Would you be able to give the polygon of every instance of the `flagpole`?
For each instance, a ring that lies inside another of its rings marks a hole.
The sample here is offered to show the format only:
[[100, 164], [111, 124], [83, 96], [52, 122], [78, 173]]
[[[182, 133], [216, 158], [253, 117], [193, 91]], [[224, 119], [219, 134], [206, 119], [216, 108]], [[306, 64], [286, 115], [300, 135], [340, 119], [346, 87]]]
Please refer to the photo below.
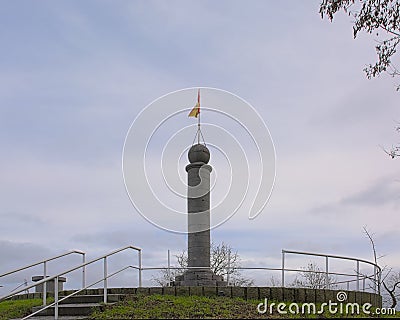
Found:
[[199, 111], [198, 118], [198, 133], [197, 131], [198, 135], [198, 144], [200, 144], [200, 131], [201, 133], [200, 128], [200, 113]]
[[201, 114], [200, 109], [200, 89], [198, 89], [198, 106], [199, 110], [198, 117], [198, 144], [200, 144], [200, 136], [201, 132], [200, 125], [200, 118]]

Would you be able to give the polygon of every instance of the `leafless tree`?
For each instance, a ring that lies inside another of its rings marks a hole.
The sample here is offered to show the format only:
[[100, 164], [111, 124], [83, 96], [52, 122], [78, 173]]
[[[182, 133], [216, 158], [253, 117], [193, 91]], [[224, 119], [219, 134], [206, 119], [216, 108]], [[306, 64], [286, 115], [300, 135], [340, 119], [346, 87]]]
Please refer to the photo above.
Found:
[[268, 282], [268, 286], [269, 285], [272, 287], [281, 287], [282, 283], [281, 280], [280, 280], [274, 275], [273, 275], [269, 278]]
[[364, 225], [363, 230], [365, 234], [368, 238], [370, 242], [375, 264], [378, 265], [378, 259], [382, 258], [384, 256], [379, 256], [378, 258], [377, 254], [375, 242], [373, 238], [374, 234], [373, 234], [368, 230], [366, 226], [365, 227]]
[[[395, 308], [400, 297], [400, 271], [394, 271], [386, 265], [383, 267], [381, 267], [381, 271], [376, 278], [374, 278], [375, 283], [378, 287], [378, 292], [380, 295], [380, 286], [383, 285], [387, 294], [384, 298], [384, 303], [388, 305], [390, 304], [390, 308]], [[378, 256], [374, 239], [374, 234], [369, 231], [365, 225], [363, 228], [365, 234], [368, 238], [370, 242], [375, 264], [378, 265], [378, 260], [384, 256]]]
[[336, 277], [329, 275], [327, 276], [325, 272], [314, 262], [309, 262], [306, 268], [301, 268], [305, 271], [300, 271], [290, 286], [295, 287], [302, 287], [316, 289], [334, 289], [337, 287], [336, 282]]
[[392, 272], [388, 278], [387, 279], [387, 280], [382, 282], [383, 285], [388, 294], [389, 294], [391, 302], [391, 308], [395, 308], [397, 304], [397, 302], [400, 297], [400, 292], [396, 291], [400, 286], [400, 272]]
[[[229, 273], [229, 285], [236, 286], [251, 286], [255, 283], [251, 279], [244, 277], [240, 271], [241, 261], [239, 254], [233, 250], [231, 246], [223, 242], [217, 245], [214, 243], [211, 244], [210, 259], [210, 265], [211, 269], [215, 274], [223, 276], [226, 279]], [[161, 286], [168, 286], [172, 279], [173, 279], [178, 275], [182, 275], [186, 269], [188, 264], [187, 251], [183, 251], [176, 255], [178, 266], [179, 269], [162, 269], [157, 277], [153, 277], [152, 281]]]
[[215, 274], [223, 276], [226, 279], [229, 273], [229, 284], [233, 286], [250, 286], [254, 284], [252, 280], [247, 278], [243, 276], [239, 269], [241, 265], [241, 260], [238, 252], [233, 250], [231, 246], [223, 242], [217, 246], [212, 242], [211, 249], [211, 268]]
[[171, 282], [175, 277], [183, 274], [186, 270], [188, 263], [188, 259], [186, 251], [183, 251], [179, 253], [175, 255], [175, 256], [177, 260], [177, 266], [171, 266], [173, 267], [169, 269], [167, 268], [161, 269], [157, 276], [153, 276], [151, 280], [157, 285], [162, 286], [162, 287], [169, 286]]

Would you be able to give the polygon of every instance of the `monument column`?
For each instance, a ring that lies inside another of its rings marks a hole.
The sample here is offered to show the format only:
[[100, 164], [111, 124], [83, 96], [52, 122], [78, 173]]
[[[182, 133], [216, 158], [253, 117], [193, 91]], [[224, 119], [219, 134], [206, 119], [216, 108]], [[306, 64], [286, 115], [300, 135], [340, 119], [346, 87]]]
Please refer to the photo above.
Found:
[[188, 155], [190, 164], [185, 167], [188, 174], [188, 195], [187, 200], [188, 220], [188, 270], [182, 275], [176, 277], [172, 284], [176, 286], [225, 286], [227, 285], [222, 276], [216, 275], [210, 268], [210, 248], [211, 244], [210, 237], [210, 174], [213, 168], [208, 164], [210, 157], [210, 152], [206, 146], [199, 143], [190, 148]]
[[187, 200], [188, 220], [188, 267], [201, 267], [210, 268], [210, 180], [210, 174], [212, 167], [207, 164], [210, 157], [210, 153], [206, 146], [200, 144], [196, 144], [190, 148], [188, 155], [190, 164], [185, 167], [188, 174], [188, 196]]

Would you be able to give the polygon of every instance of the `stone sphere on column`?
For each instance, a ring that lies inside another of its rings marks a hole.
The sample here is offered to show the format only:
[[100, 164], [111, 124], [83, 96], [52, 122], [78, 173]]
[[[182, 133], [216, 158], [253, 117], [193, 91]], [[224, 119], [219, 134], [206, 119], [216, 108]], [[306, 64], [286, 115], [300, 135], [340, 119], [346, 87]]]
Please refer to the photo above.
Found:
[[190, 163], [201, 162], [207, 164], [209, 161], [210, 157], [210, 153], [208, 149], [205, 145], [201, 144], [194, 144], [189, 150], [188, 154], [188, 158]]

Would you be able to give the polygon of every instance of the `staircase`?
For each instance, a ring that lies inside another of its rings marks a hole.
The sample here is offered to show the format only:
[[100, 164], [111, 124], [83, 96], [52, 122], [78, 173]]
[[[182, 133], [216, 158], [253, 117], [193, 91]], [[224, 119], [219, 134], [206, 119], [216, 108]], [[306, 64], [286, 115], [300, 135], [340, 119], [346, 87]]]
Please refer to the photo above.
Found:
[[[83, 317], [89, 315], [96, 310], [100, 310], [104, 306], [103, 299], [104, 299], [103, 295], [75, 295], [64, 300], [60, 302], [58, 312], [60, 316], [67, 316], [72, 317], [81, 316]], [[32, 318], [34, 319], [38, 319], [38, 317], [47, 316], [51, 316], [54, 320], [54, 306], [42, 311]], [[113, 304], [117, 302], [122, 300], [125, 295], [119, 294], [109, 294], [107, 297], [108, 304]], [[32, 313], [39, 310], [43, 307], [39, 306], [33, 308]], [[64, 297], [60, 296], [60, 300]]]
[[[125, 294], [121, 292], [113, 292], [113, 289], [108, 289], [108, 280], [126, 270], [132, 269], [138, 271], [138, 287], [141, 287], [142, 283], [141, 249], [134, 246], [126, 246], [110, 253], [79, 265], [56, 275], [50, 276], [43, 276], [43, 279], [23, 288], [15, 289], [10, 293], [0, 297], [0, 301], [16, 297], [20, 294], [34, 287], [42, 289], [40, 293], [43, 299], [43, 306], [33, 308], [33, 313], [37, 312], [37, 314], [29, 316], [38, 319], [45, 317], [50, 317], [54, 319], [69, 317], [73, 319], [81, 318], [90, 314], [97, 309], [100, 310], [104, 305], [104, 301], [110, 304], [120, 301]], [[108, 257], [112, 256], [126, 250], [132, 250], [137, 252], [138, 266], [128, 265], [117, 271], [110, 273], [107, 270], [108, 262]], [[79, 269], [82, 269], [82, 288], [77, 290], [69, 291], [59, 291], [59, 284], [66, 275]], [[103, 261], [103, 277], [96, 281], [90, 284], [86, 284], [85, 270], [87, 266], [99, 261]], [[39, 311], [49, 305], [46, 300], [48, 294], [47, 287], [44, 283], [54, 282], [54, 300], [58, 304]], [[69, 253], [49, 259], [0, 275], [0, 277], [12, 274], [39, 264], [44, 264], [44, 275], [47, 275], [46, 268], [46, 263], [51, 260], [70, 254]], [[103, 283], [103, 289], [88, 289], [100, 283]]]

